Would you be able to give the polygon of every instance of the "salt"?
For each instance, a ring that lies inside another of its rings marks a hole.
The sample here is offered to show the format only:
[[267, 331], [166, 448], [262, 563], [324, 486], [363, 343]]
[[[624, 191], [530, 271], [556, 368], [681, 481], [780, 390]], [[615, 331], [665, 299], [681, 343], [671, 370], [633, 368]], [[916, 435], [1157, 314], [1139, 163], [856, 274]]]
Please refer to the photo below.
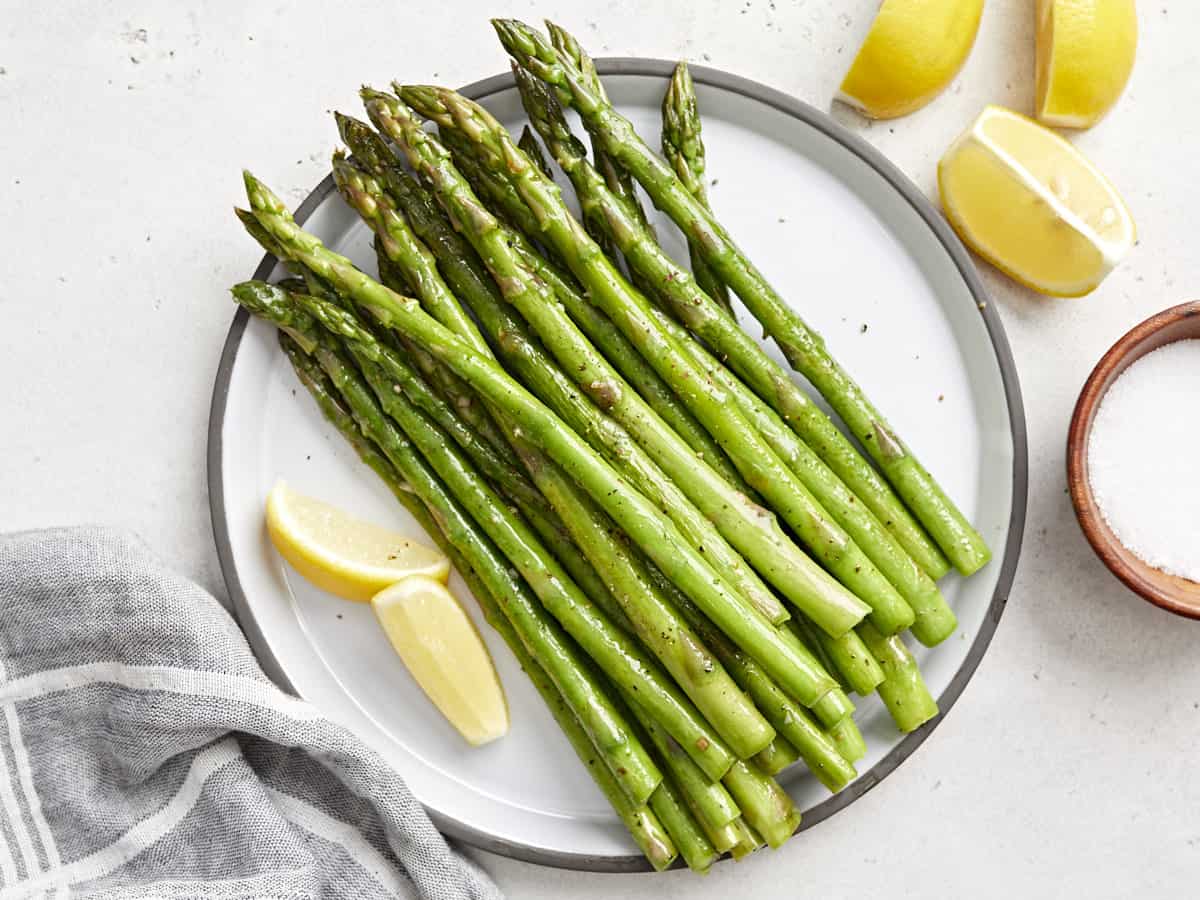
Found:
[[1200, 340], [1192, 339], [1167, 344], [1134, 362], [1110, 387], [1100, 405], [1093, 423], [1088, 452], [1091, 487], [1102, 515], [1120, 542], [1146, 563], [1165, 572], [1200, 582]]

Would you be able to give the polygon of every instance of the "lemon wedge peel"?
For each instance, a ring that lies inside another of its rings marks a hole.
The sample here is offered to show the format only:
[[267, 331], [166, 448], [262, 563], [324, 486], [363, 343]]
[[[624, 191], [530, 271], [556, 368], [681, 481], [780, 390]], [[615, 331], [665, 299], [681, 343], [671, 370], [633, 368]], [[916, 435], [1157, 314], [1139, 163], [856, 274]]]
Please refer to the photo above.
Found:
[[[938, 185], [943, 207], [951, 225], [962, 240], [1004, 274], [1032, 290], [1051, 296], [1066, 298], [1082, 297], [1094, 291], [1121, 260], [1137, 239], [1136, 225], [1122, 198], [1096, 166], [1067, 141], [1030, 119], [1003, 107], [989, 105], [944, 154], [938, 166]], [[980, 145], [1004, 166], [1005, 172], [1028, 190], [1029, 194], [1049, 207], [1055, 219], [1075, 232], [1083, 242], [1096, 250], [1102, 263], [1089, 277], [1074, 284], [1051, 284], [1019, 269], [1005, 260], [1003, 253], [988, 245], [962, 216], [954, 200], [955, 192], [948, 184], [948, 171], [963, 148], [972, 144]], [[1122, 225], [1119, 238], [1107, 238], [1069, 206], [1054, 186], [1042, 182], [1022, 163], [988, 133], [986, 126], [993, 117], [1003, 117], [1039, 130], [1063, 150], [1064, 157], [1087, 173], [1107, 194], [1115, 218], [1113, 223]]]
[[381, 590], [407, 577], [421, 575], [445, 582], [451, 569], [448, 559], [439, 551], [378, 525], [360, 520], [331, 505], [295, 492], [282, 479], [272, 487], [266, 506], [266, 520], [268, 535], [281, 556], [299, 573], [319, 588], [342, 598], [365, 603]]
[[968, 59], [978, 32], [984, 5], [983, 0], [884, 0], [834, 98], [871, 118], [891, 119], [912, 113], [930, 103], [950, 84]]
[[413, 576], [384, 589], [371, 599], [372, 608], [390, 642], [414, 679], [432, 703], [469, 744], [477, 747], [507, 735], [510, 721], [507, 700], [483, 638], [457, 599], [441, 582], [424, 576]]

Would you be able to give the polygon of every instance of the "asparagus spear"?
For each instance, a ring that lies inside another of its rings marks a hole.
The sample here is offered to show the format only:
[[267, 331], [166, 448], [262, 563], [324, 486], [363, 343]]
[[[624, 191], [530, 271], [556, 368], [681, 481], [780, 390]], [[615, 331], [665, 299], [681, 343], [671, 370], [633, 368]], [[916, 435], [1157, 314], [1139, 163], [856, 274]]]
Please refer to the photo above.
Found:
[[[559, 189], [526, 160], [502, 126], [480, 106], [449, 90], [425, 87], [403, 87], [402, 97], [444, 129], [457, 129], [481, 148], [481, 158], [491, 171], [511, 181], [541, 223], [543, 237], [565, 259], [593, 302], [599, 304], [722, 446], [751, 486], [764, 496], [810, 550], [843, 584], [873, 608], [873, 619], [886, 634], [903, 630], [913, 622], [911, 609], [858, 546], [822, 509], [810, 492], [780, 460], [718, 388], [709, 381], [657, 319], [645, 298], [633, 290], [566, 208]], [[527, 102], [526, 110], [551, 151], [579, 190], [579, 178], [591, 178], [599, 190], [606, 190], [597, 172], [587, 163], [582, 146], [549, 122], [546, 106]], [[518, 69], [518, 82], [528, 102], [525, 87], [538, 84], [529, 74]], [[820, 620], [811, 609], [802, 609], [835, 637], [845, 631]], [[573, 143], [575, 152], [564, 152], [563, 143]], [[622, 236], [614, 229], [614, 238], [623, 246]]]
[[[423, 377], [439, 391], [473, 430], [486, 440], [498, 454], [510, 458], [511, 451], [499, 427], [468, 386], [450, 370], [436, 361], [432, 356], [420, 348], [402, 340], [396, 339]], [[406, 275], [389, 261], [386, 249], [378, 235], [374, 241], [380, 282], [399, 293], [408, 293], [413, 288]]]
[[864, 550], [881, 571], [897, 589], [913, 611], [912, 633], [926, 646], [934, 646], [954, 632], [958, 621], [934, 581], [903, 548], [895, 534], [883, 526], [876, 517], [808, 445], [784, 423], [780, 416], [695, 340], [689, 340], [686, 331], [669, 317], [660, 314], [660, 322], [675, 334], [699, 366], [734, 399], [747, 418], [784, 462], [805, 484], [824, 507]]
[[697, 820], [709, 830], [718, 831], [741, 815], [741, 811], [720, 781], [709, 778], [694, 762], [672, 737], [656, 723], [634, 701], [631, 705], [631, 710], [642, 726], [650, 742], [656, 750], [663, 769], [671, 776]]
[[885, 637], [868, 623], [862, 623], [859, 632], [872, 654], [877, 659], [885, 674], [884, 680], [877, 688], [879, 694], [901, 732], [909, 733], [936, 716], [939, 710], [926, 685], [914, 658], [899, 635]]
[[[637, 195], [633, 180], [628, 173], [597, 145], [593, 141], [592, 150], [596, 167], [603, 175], [611, 190], [623, 199], [632, 212], [645, 227], [653, 232], [653, 228]], [[585, 218], [584, 225], [597, 244], [603, 247], [607, 256], [620, 268], [620, 253], [614, 242], [598, 228], [598, 223], [593, 223]], [[603, 91], [603, 87], [594, 66], [590, 66], [587, 76], [596, 89]], [[637, 272], [630, 272], [626, 269], [627, 273], [638, 288], [644, 292], [651, 286], [645, 283]]]
[[779, 848], [794, 833], [800, 822], [800, 812], [796, 810], [790, 797], [774, 779], [768, 777], [752, 762], [738, 761], [722, 780], [742, 810], [745, 821], [759, 833], [770, 847]]
[[730, 854], [735, 861], [739, 861], [765, 844], [762, 837], [741, 818], [735, 824], [738, 831], [739, 843], [730, 849]]
[[[593, 155], [597, 169], [603, 173], [611, 190], [625, 200], [642, 223], [649, 227], [648, 219], [640, 202], [637, 198], [632, 179], [627, 171], [617, 163], [597, 144], [593, 143]], [[588, 58], [580, 65], [580, 75], [591, 89], [608, 98], [592, 60]]]
[[547, 178], [553, 178], [552, 170], [542, 148], [531, 128], [527, 124], [523, 129], [518, 141], [518, 145], [530, 160], [535, 163]]
[[860, 636], [855, 631], [836, 639], [831, 638], [805, 621], [794, 621], [787, 624], [825, 666], [828, 671], [835, 674], [844, 682], [846, 687], [862, 696], [869, 696], [883, 680], [883, 671], [868, 649]]
[[[719, 277], [734, 290], [779, 346], [791, 365], [808, 379], [846, 423], [944, 553], [962, 574], [971, 574], [987, 563], [991, 555], [984, 541], [865, 396], [861, 388], [829, 354], [822, 339], [784, 302], [711, 214], [688, 191], [663, 161], [638, 137], [631, 124], [602, 97], [585, 89], [577, 59], [555, 47], [523, 23], [495, 20], [495, 26], [505, 48], [524, 67], [554, 87], [561, 101], [574, 107], [598, 142], [639, 181], [654, 201], [696, 244]], [[565, 35], [564, 30], [550, 25], [552, 34]]]
[[381, 321], [425, 347], [457, 371], [480, 394], [520, 422], [530, 438], [585, 489], [671, 581], [677, 584], [729, 637], [756, 659], [787, 692], [804, 705], [815, 704], [836, 687], [831, 677], [794, 653], [767, 619], [751, 614], [729, 591], [705, 557], [691, 546], [669, 520], [632, 488], [577, 435], [488, 358], [481, 355], [421, 311], [415, 301], [395, 294], [353, 267], [351, 261], [326, 249], [317, 238], [299, 229], [280, 200], [249, 173], [245, 174], [247, 190], [256, 219], [269, 231], [289, 257], [308, 266]]
[[840, 755], [851, 765], [866, 756], [867, 748], [863, 736], [852, 718], [848, 717], [829, 729], [828, 736], [836, 746]]
[[[585, 358], [590, 346], [540, 283], [528, 277], [518, 257], [512, 253], [499, 222], [487, 213], [447, 161], [445, 150], [424, 130], [404, 104], [384, 95], [370, 94], [368, 106], [373, 118], [401, 145], [415, 167], [429, 179], [452, 218], [485, 259], [502, 291], [536, 327], [539, 335], [572, 377], [590, 379], [604, 373], [592, 395], [631, 428], [662, 421], [637, 404], [632, 409], [637, 415], [627, 416], [637, 397], [622, 388], [619, 377], [594, 350]], [[784, 537], [775, 519], [729, 486], [720, 476], [684, 450], [680, 451], [678, 438], [668, 429], [658, 427], [654, 441], [643, 437], [643, 448], [654, 454], [669, 476], [717, 526], [726, 539], [771, 580], [782, 579], [781, 590], [831, 634], [845, 633], [845, 622], [859, 618], [869, 608], [835, 582]], [[680, 378], [666, 366], [658, 369], [665, 381]], [[635, 336], [623, 327], [627, 337], [636, 343]], [[708, 397], [715, 406], [721, 406], [716, 398]]]
[[[432, 356], [420, 348], [400, 339], [393, 339], [405, 350], [415, 366], [429, 383], [435, 387], [448, 402], [452, 403], [463, 419], [501, 455], [511, 458], [511, 451], [499, 428], [468, 386], [450, 370], [436, 361]], [[374, 242], [380, 282], [399, 293], [407, 293], [412, 289], [406, 276], [389, 262], [386, 251], [378, 236]]]
[[455, 545], [469, 549], [473, 557], [490, 560], [488, 566], [475, 567], [529, 652], [536, 657], [557, 686], [619, 783], [635, 804], [643, 803], [661, 780], [661, 773], [631, 732], [629, 724], [609, 698], [598, 677], [558, 627], [549, 619], [525, 586], [455, 498], [441, 484], [405, 436], [386, 419], [367, 386], [329, 338], [322, 336], [315, 349], [319, 363], [344, 399], [360, 427], [380, 449], [453, 535]]
[[784, 738], [777, 736], [775, 740], [766, 748], [755, 756], [753, 761], [766, 775], [773, 776], [779, 773], [800, 759], [800, 753]]
[[454, 131], [448, 130], [442, 136], [453, 157], [457, 167], [477, 194], [483, 192], [515, 227], [506, 238], [530, 270], [546, 282], [578, 327], [646, 403], [692, 450], [736, 488], [747, 493], [751, 490], [718, 445], [678, 399], [673, 391], [606, 315], [585, 296], [572, 276], [544, 258], [531, 243], [539, 240], [540, 227], [515, 190], [483, 168], [474, 157], [473, 147]]
[[[706, 160], [700, 119], [693, 81], [686, 62], [677, 63], [662, 103], [662, 152], [681, 182], [697, 201], [710, 209], [705, 178]], [[709, 266], [693, 241], [689, 240], [689, 255], [693, 274], [697, 284], [706, 294], [732, 315], [732, 306], [728, 290]], [[580, 60], [589, 58], [581, 53]]]
[[605, 764], [597, 765], [596, 749], [553, 682], [525, 647], [473, 566], [488, 567], [490, 559], [481, 555], [470, 562], [466, 555], [473, 546], [456, 544], [390, 463], [359, 429], [349, 411], [343, 407], [331, 382], [317, 364], [303, 353], [299, 346], [281, 332], [281, 344], [299, 377], [326, 417], [351, 444], [363, 461], [376, 472], [400, 502], [448, 556], [483, 610], [486, 619], [500, 634], [539, 693], [585, 767], [654, 868], [660, 872], [669, 867], [677, 855], [669, 835], [656, 815], [647, 806], [633, 805]]
[[743, 836], [741, 829], [742, 820], [740, 816], [726, 825], [714, 829], [702, 822], [699, 822], [710, 842], [719, 853], [731, 852], [740, 842]]
[[[852, 540], [869, 558], [910, 607], [918, 637], [927, 644], [937, 643], [952, 632], [957, 622], [934, 583], [866, 507], [798, 436], [762, 401], [689, 336], [685, 329], [669, 318], [658, 313], [658, 322], [689, 354], [694, 364], [714, 383], [727, 392], [767, 444]], [[574, 138], [552, 91], [524, 70], [517, 69], [517, 83], [528, 113], [575, 187], [583, 208], [591, 211], [632, 263], [673, 307], [687, 309], [696, 301], [711, 307], [713, 302], [658, 246], [653, 237], [620, 200], [607, 189], [602, 178], [587, 164], [582, 145]], [[907, 610], [876, 607], [872, 620], [885, 633], [897, 632], [908, 620]]]
[[[837, 792], [847, 785], [857, 774], [840, 753], [838, 748], [812, 718], [806, 709], [794, 702], [751, 657], [735, 646], [708, 621], [692, 603], [658, 573], [652, 570], [660, 585], [701, 636], [706, 645], [722, 662], [741, 688], [747, 692], [781, 736], [795, 747], [808, 768], [832, 792]], [[833, 726], [850, 718], [836, 711], [832, 714]]]
[[[389, 190], [404, 207], [409, 222], [437, 255], [444, 274], [486, 327], [497, 349], [516, 370], [522, 380], [625, 475], [637, 489], [664, 511], [697, 549], [704, 553], [740, 596], [774, 623], [788, 616], [785, 609], [715, 527], [625, 428], [603, 413], [581, 391], [621, 382], [604, 360], [596, 358], [585, 340], [571, 346], [591, 362], [581, 370], [574, 361], [559, 368], [529, 334], [523, 322], [509, 312], [473, 249], [451, 229], [423, 190], [387, 162], [387, 152], [362, 124], [343, 116], [338, 122], [357, 157], [388, 178]], [[723, 516], [726, 527], [733, 528], [751, 512], [755, 515], [741, 525], [751, 531], [741, 542], [756, 540], [764, 544], [759, 557], [768, 578], [798, 590], [824, 587], [841, 594], [842, 589], [824, 573], [816, 573], [812, 582], [804, 580], [813, 566], [779, 530], [773, 518], [761, 519], [761, 512], [695, 459], [683, 443], [630, 391], [602, 391], [627, 416], [624, 421], [661, 454], [673, 454], [676, 472], [686, 472], [688, 479], [708, 478], [723, 506], [706, 510]], [[528, 313], [547, 316], [546, 329], [556, 328], [560, 321], [556, 304], [543, 294], [517, 298]], [[515, 233], [503, 231], [488, 252], [511, 259], [509, 241], [523, 243]], [[406, 110], [392, 98], [385, 98], [398, 115]], [[573, 329], [568, 320], [560, 337], [567, 339]], [[564, 377], [567, 372], [581, 384], [579, 388]], [[487, 215], [485, 210], [470, 208], [471, 215]], [[372, 189], [371, 182], [363, 180], [363, 189]], [[447, 178], [456, 173], [448, 167]]]
[[650, 798], [649, 806], [663, 825], [690, 869], [699, 874], [706, 874], [719, 855], [688, 809], [683, 798], [675, 786], [665, 778]]
[[[705, 874], [720, 855], [710, 840], [691, 803], [689, 792], [695, 785], [676, 778], [676, 769], [662, 753], [657, 741], [653, 741], [660, 752], [658, 761], [664, 764], [664, 779], [650, 799], [649, 804], [667, 830], [691, 870]], [[645, 743], [650, 743], [648, 728], [656, 726], [652, 718], [636, 705], [636, 698], [631, 698], [627, 712], [643, 727], [635, 734]], [[682, 751], [677, 751], [684, 762], [695, 767]]]
[[[741, 693], [720, 664], [712, 659], [692, 631], [647, 578], [639, 562], [614, 538], [612, 522], [550, 462], [521, 436], [520, 431], [506, 416], [497, 416], [526, 467], [594, 567], [607, 575], [607, 582], [637, 634], [737, 755], [752, 756], [772, 741], [775, 731]], [[334, 174], [340, 189], [380, 237], [389, 259], [404, 271], [416, 286], [423, 305], [437, 318], [462, 336], [465, 329], [455, 323], [466, 318], [454, 295], [443, 282], [430, 252], [420, 243], [386, 193], [367, 193], [366, 183], [373, 180], [341, 158], [334, 157]], [[469, 334], [476, 351], [490, 352], [471, 321]], [[703, 743], [695, 752], [703, 756], [707, 739], [672, 730], [680, 740]], [[351, 352], [379, 354], [377, 348], [361, 349], [368, 338], [353, 343]], [[387, 402], [396, 402], [396, 397], [380, 397], [389, 413]], [[360, 361], [365, 372], [372, 364]], [[718, 763], [727, 769], [729, 760]]]
[[[404, 206], [409, 222], [434, 252], [459, 293], [468, 300], [486, 329], [495, 336], [495, 344], [529, 381], [537, 380], [539, 372], [560, 384], [562, 375], [551, 364], [544, 370], [529, 366], [538, 360], [536, 343], [524, 335], [522, 323], [507, 315], [473, 252], [452, 229], [427, 195], [405, 176], [392, 180], [393, 191]], [[815, 740], [816, 725], [801, 723], [808, 726], [798, 739], [805, 750], [806, 761], [815, 769], [829, 769], [834, 772], [830, 785], [843, 775], [830, 767], [829, 760], [838, 757], [833, 748], [818, 742], [814, 745], [804, 743]], [[814, 705], [814, 712], [826, 726], [831, 726], [850, 714], [852, 707], [841, 691], [830, 691]], [[807, 660], [809, 665], [817, 665], [808, 651], [785, 630], [781, 636], [791, 649]], [[796, 717], [782, 712], [782, 707], [776, 702], [772, 707], [780, 712], [772, 723], [776, 728], [790, 727]], [[355, 140], [365, 149], [382, 157], [377, 141], [362, 140], [361, 136]], [[591, 407], [580, 398], [579, 402], [558, 403], [557, 408], [567, 411]], [[678, 606], [680, 594], [669, 581], [663, 580], [664, 590], [670, 590]], [[602, 416], [598, 423], [585, 425], [589, 431], [611, 423]], [[632, 456], [631, 452], [616, 455], [617, 461]], [[365, 159], [369, 154], [356, 150], [356, 158]], [[854, 776], [852, 770], [847, 778], [832, 789], [836, 789]], [[785, 695], [772, 685], [779, 697]], [[636, 451], [636, 445], [629, 445], [630, 451]]]
[[[582, 398], [572, 403], [569, 383], [563, 389], [561, 372], [539, 355], [536, 343], [526, 334], [522, 323], [507, 313], [475, 253], [450, 226], [427, 193], [404, 175], [389, 180], [394, 195], [404, 208], [410, 225], [438, 258], [440, 266], [460, 296], [467, 300], [498, 348], [527, 381], [560, 386], [541, 393], [567, 398], [555, 407], [566, 414], [575, 409], [591, 408]], [[767, 710], [771, 724], [782, 731], [786, 728], [793, 741], [802, 747], [807, 763], [833, 791], [838, 789], [854, 777], [853, 768], [842, 772], [836, 749], [826, 741], [815, 724], [758, 669], [757, 688], [751, 692], [761, 709]], [[381, 144], [366, 127], [343, 116], [343, 132], [360, 160], [375, 156], [377, 170], [394, 174], [387, 166]], [[852, 707], [840, 692], [830, 691], [813, 708], [823, 723], [830, 727], [847, 716]], [[653, 568], [661, 587], [682, 610], [686, 598]], [[689, 618], [694, 627], [713, 627], [691, 604]], [[612, 422], [603, 418], [578, 426], [583, 432], [594, 431]], [[811, 654], [801, 645], [795, 643], [787, 631], [782, 634], [794, 650], [811, 659]], [[618, 461], [634, 454], [638, 447], [630, 444], [628, 452], [616, 455]], [[756, 665], [743, 655], [736, 663], [747, 667]], [[766, 706], [761, 697], [770, 685]], [[729, 657], [722, 656], [723, 664], [731, 665]], [[738, 678], [739, 684], [745, 689], [745, 682]]]

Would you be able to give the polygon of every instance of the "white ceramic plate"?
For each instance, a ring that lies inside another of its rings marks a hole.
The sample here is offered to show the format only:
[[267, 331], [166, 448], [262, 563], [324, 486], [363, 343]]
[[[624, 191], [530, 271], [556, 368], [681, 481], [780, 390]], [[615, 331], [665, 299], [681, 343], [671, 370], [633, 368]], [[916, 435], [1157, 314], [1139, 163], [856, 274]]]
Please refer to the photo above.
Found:
[[[922, 669], [945, 714], [980, 660], [1004, 606], [1020, 545], [1026, 491], [1026, 447], [1019, 387], [1003, 332], [963, 248], [921, 194], [876, 152], [824, 115], [785, 95], [736, 77], [695, 66], [714, 208], [785, 298], [790, 297], [979, 528], [996, 553], [993, 563], [967, 581], [950, 575], [942, 585], [961, 622], [958, 633], [938, 649], [918, 651]], [[210, 426], [209, 475], [214, 526], [224, 575], [249, 638], [272, 675], [362, 736], [394, 764], [444, 831], [488, 850], [547, 864], [601, 870], [636, 870], [645, 864], [498, 637], [480, 622], [509, 696], [513, 726], [507, 738], [481, 749], [469, 749], [422, 695], [376, 625], [369, 608], [324, 595], [285, 567], [268, 542], [262, 520], [265, 497], [274, 480], [283, 476], [298, 490], [330, 500], [364, 517], [419, 536], [419, 529], [320, 416], [278, 350], [272, 329], [242, 313], [234, 319], [218, 375]], [[833, 798], [799, 766], [781, 776], [810, 827], [859, 797], [906, 758], [936, 726], [937, 719], [902, 740], [876, 697], [860, 702], [857, 720], [871, 748], [855, 783]], [[614, 101], [646, 135], [658, 139], [659, 105], [672, 64], [651, 60], [607, 60], [599, 64]], [[330, 246], [374, 271], [369, 233], [325, 180], [296, 215]], [[524, 121], [510, 74], [465, 89], [512, 129]], [[686, 259], [679, 233], [665, 220], [658, 230], [670, 251]], [[274, 267], [267, 258], [256, 275], [266, 277]]]

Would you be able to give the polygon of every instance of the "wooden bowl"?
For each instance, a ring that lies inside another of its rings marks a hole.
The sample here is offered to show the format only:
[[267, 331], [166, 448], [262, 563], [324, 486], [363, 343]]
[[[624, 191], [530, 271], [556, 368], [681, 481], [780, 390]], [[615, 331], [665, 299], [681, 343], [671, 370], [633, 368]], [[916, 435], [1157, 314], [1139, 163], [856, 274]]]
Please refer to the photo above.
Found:
[[1072, 416], [1067, 440], [1067, 474], [1070, 493], [1077, 517], [1084, 534], [1098, 556], [1113, 573], [1133, 591], [1157, 606], [1182, 616], [1200, 620], [1200, 583], [1165, 573], [1148, 565], [1122, 545], [1103, 518], [1092, 491], [1088, 467], [1088, 444], [1094, 417], [1107, 390], [1130, 365], [1148, 353], [1174, 341], [1200, 337], [1200, 301], [1194, 301], [1165, 310], [1139, 324], [1125, 335], [1101, 358], [1083, 387]]

